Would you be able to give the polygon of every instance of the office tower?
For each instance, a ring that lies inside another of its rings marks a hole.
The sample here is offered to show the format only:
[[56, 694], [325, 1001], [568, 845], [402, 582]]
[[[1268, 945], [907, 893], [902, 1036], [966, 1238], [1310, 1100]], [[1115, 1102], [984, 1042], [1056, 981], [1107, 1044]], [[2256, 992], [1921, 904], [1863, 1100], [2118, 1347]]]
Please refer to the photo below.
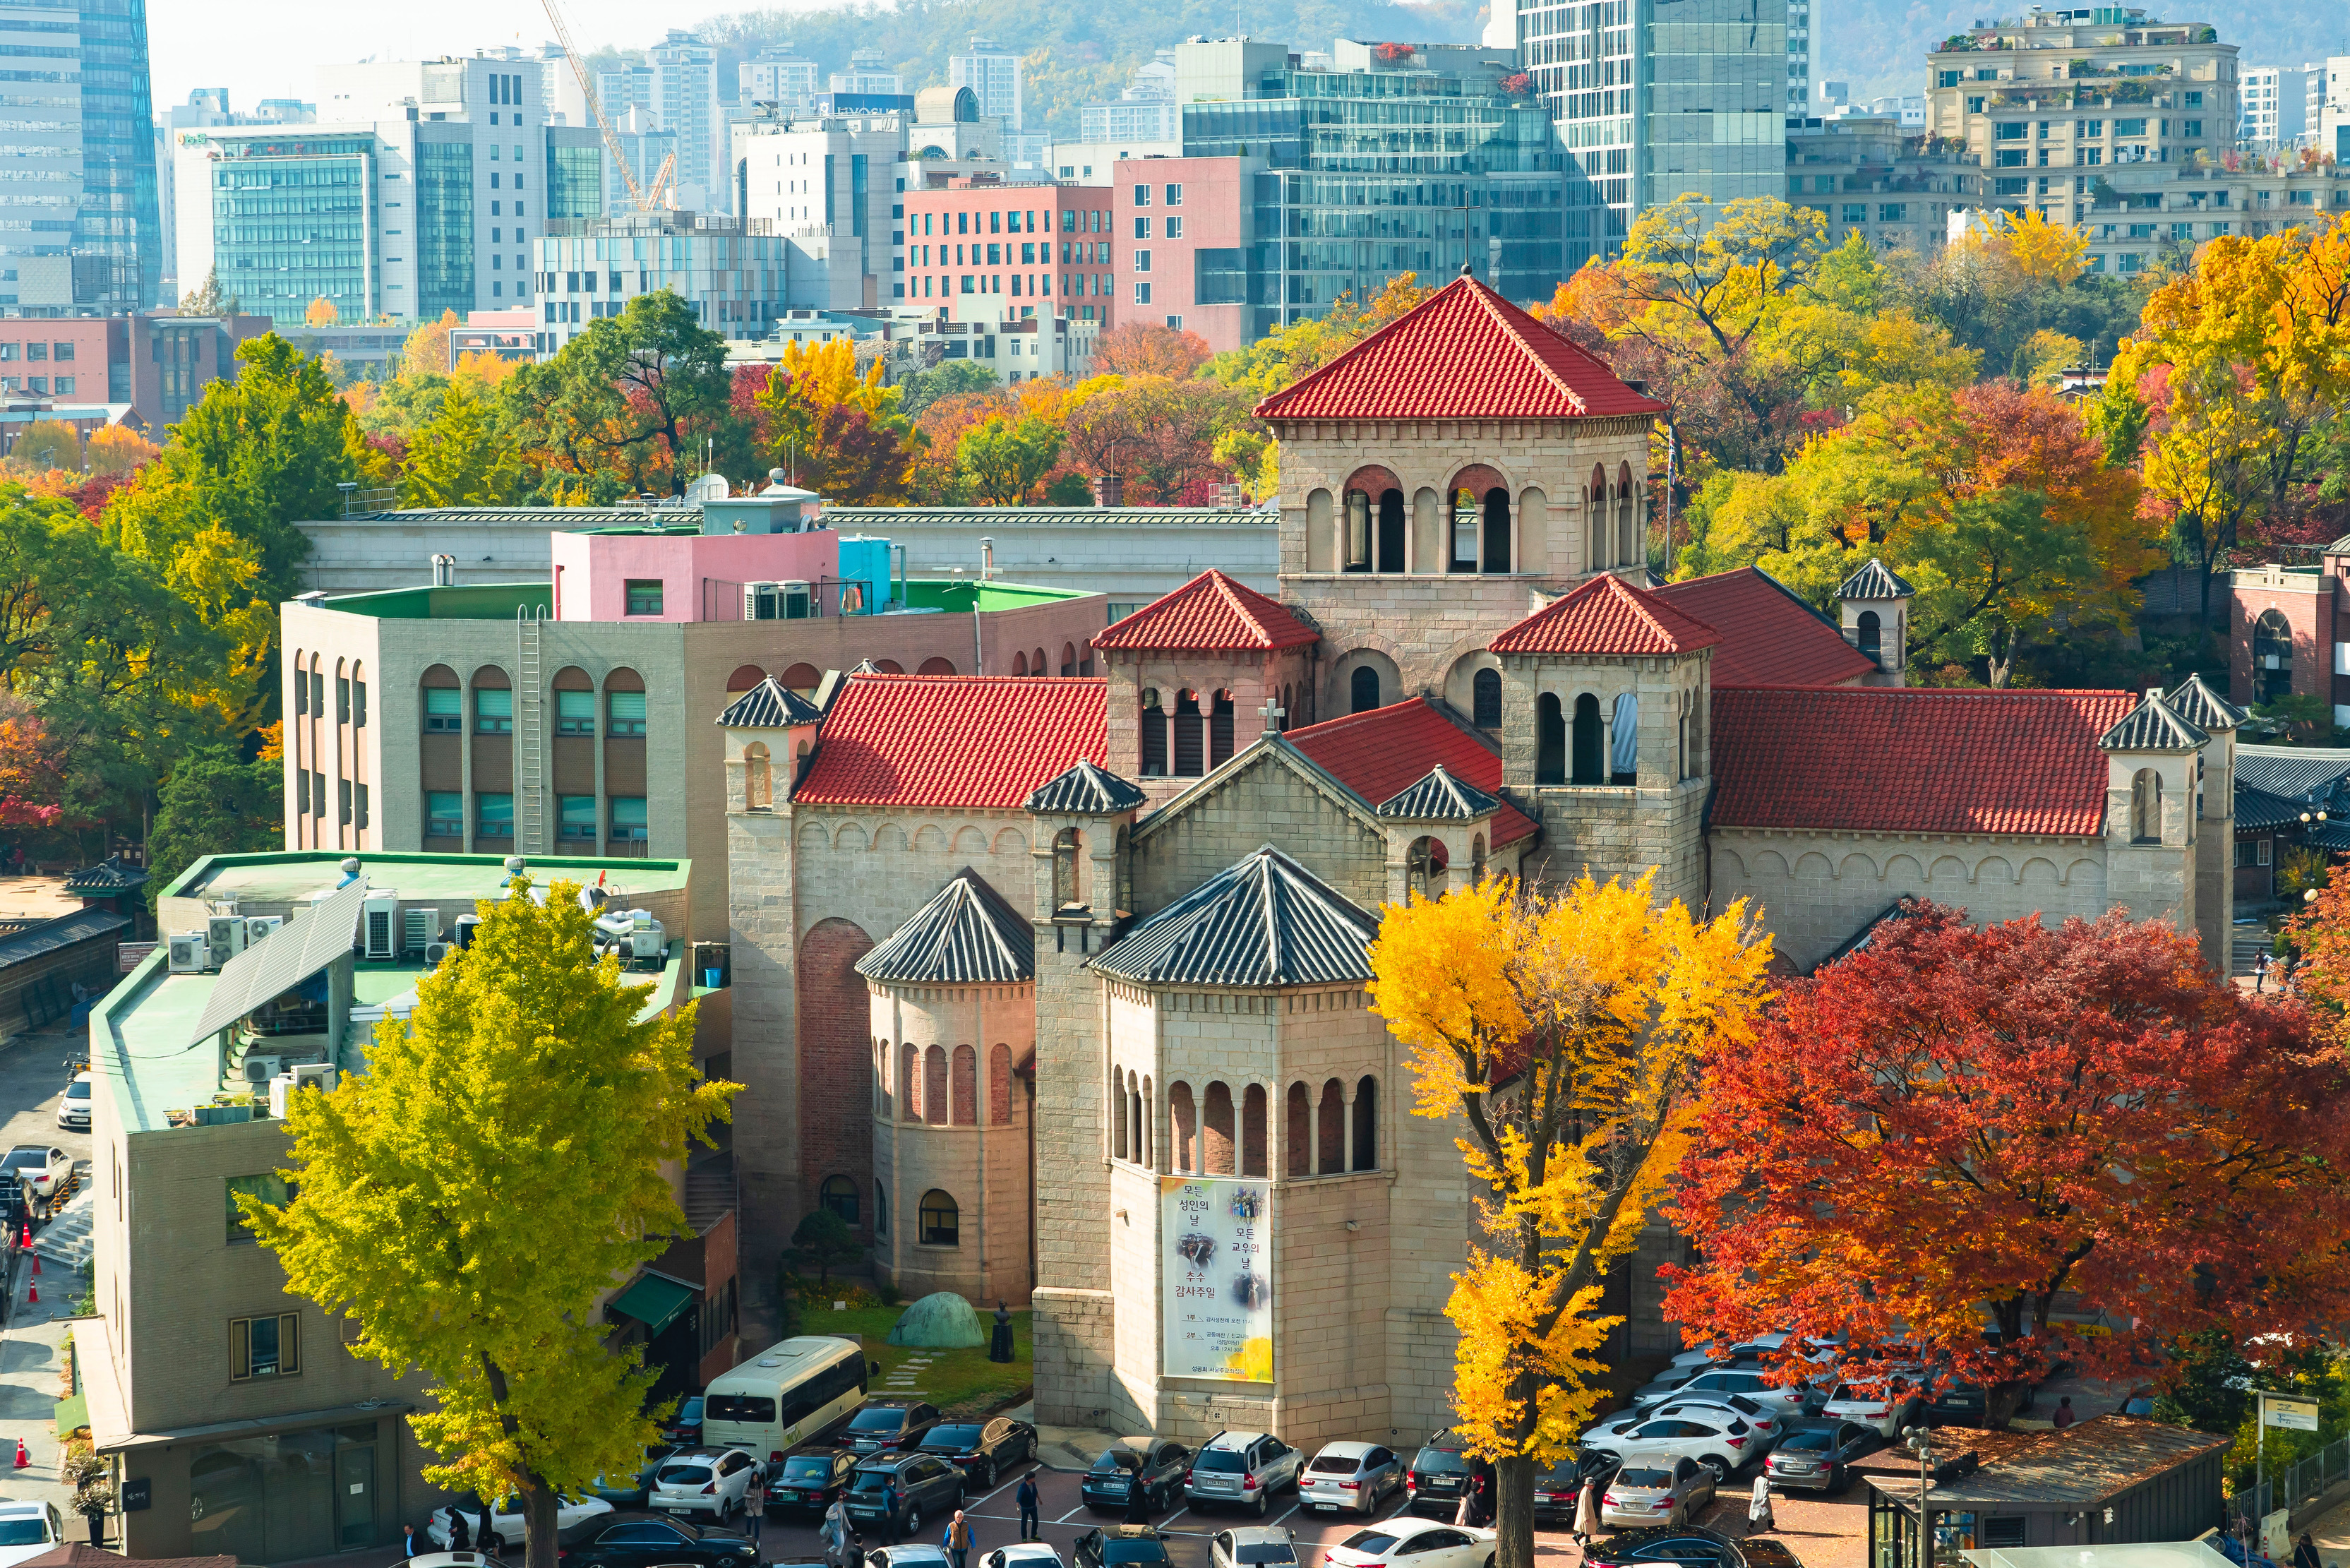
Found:
[[972, 34], [969, 54], [950, 57], [949, 86], [971, 88], [979, 101], [979, 112], [983, 116], [1002, 118], [1007, 131], [1024, 129], [1021, 66], [1018, 55], [998, 47], [992, 38]]
[[738, 121], [732, 127], [733, 160], [741, 168], [745, 217], [763, 221], [781, 242], [787, 281], [775, 301], [797, 308], [844, 309], [878, 306], [890, 296], [882, 275], [892, 271], [893, 242], [902, 241], [903, 224], [892, 223], [893, 208], [901, 201], [910, 117], [893, 111], [806, 115], [795, 119]]
[[221, 88], [194, 88], [186, 103], [172, 107], [158, 116], [155, 130], [161, 298], [171, 304], [202, 285], [202, 277], [181, 279], [178, 269], [176, 150], [182, 133], [216, 126], [307, 124], [316, 122], [316, 105], [291, 99], [263, 99], [250, 114], [231, 111], [228, 90]]

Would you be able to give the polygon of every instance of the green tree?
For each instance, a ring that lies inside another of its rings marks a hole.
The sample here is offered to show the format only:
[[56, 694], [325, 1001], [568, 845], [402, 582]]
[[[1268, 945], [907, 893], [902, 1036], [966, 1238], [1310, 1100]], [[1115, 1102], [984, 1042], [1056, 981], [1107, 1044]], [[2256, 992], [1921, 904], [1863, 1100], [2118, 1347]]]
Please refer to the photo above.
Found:
[[712, 466], [743, 472], [750, 463], [747, 422], [733, 410], [724, 337], [699, 325], [690, 306], [672, 290], [631, 296], [620, 314], [598, 320], [570, 340], [549, 363], [521, 366], [500, 388], [517, 438], [544, 461], [580, 475], [610, 469], [632, 490], [681, 493], [688, 474], [700, 469], [706, 441], [719, 447]]
[[813, 1267], [818, 1272], [818, 1287], [827, 1285], [830, 1267], [846, 1265], [864, 1257], [865, 1248], [856, 1241], [845, 1220], [829, 1209], [818, 1208], [803, 1218], [793, 1233], [787, 1260], [795, 1267]]
[[1919, 652], [1942, 659], [1986, 659], [1991, 686], [2005, 687], [2025, 639], [2047, 626], [2054, 609], [2084, 595], [2097, 575], [2085, 535], [2076, 529], [2051, 524], [2044, 497], [2037, 492], [2006, 488], [1956, 502], [1948, 526], [1918, 530], [1908, 535], [1912, 556], [1895, 564], [1918, 590], [1915, 615]]
[[980, 494], [988, 504], [1009, 506], [1022, 504], [1058, 461], [1063, 442], [1062, 432], [1034, 416], [1015, 421], [1000, 414], [962, 433], [956, 449], [957, 462]]
[[200, 317], [223, 317], [239, 314], [242, 305], [235, 295], [222, 291], [215, 268], [209, 269], [202, 285], [183, 296], [180, 307], [182, 314]]
[[618, 1354], [606, 1345], [598, 1299], [661, 1252], [686, 1222], [663, 1169], [726, 1115], [737, 1085], [699, 1081], [693, 1064], [693, 1007], [648, 1015], [650, 991], [592, 951], [592, 920], [567, 882], [542, 906], [519, 877], [508, 898], [483, 902], [474, 942], [421, 981], [412, 1016], [379, 1025], [364, 1073], [346, 1076], [333, 1092], [300, 1096], [287, 1119], [296, 1197], [281, 1208], [240, 1196], [245, 1220], [284, 1264], [291, 1289], [358, 1323], [354, 1354], [432, 1378], [435, 1407], [410, 1417], [419, 1438], [442, 1457], [427, 1480], [486, 1498], [516, 1495], [526, 1524], [527, 1568], [555, 1568], [557, 1493], [635, 1467], [656, 1433], [643, 1406], [653, 1378], [635, 1348]]
[[405, 506], [475, 506], [511, 503], [527, 487], [528, 473], [518, 453], [498, 426], [495, 411], [462, 383], [450, 383], [434, 417], [412, 437], [400, 481], [400, 502]]
[[80, 440], [72, 426], [55, 420], [36, 420], [26, 428], [8, 453], [11, 463], [18, 468], [36, 472], [53, 469], [78, 470], [82, 464]]
[[989, 390], [1000, 384], [995, 373], [975, 360], [966, 359], [945, 360], [934, 367], [913, 373], [903, 383], [899, 411], [910, 419], [919, 417], [928, 407], [942, 399], [962, 393]]
[[149, 864], [154, 874], [147, 886], [151, 902], [185, 870], [207, 855], [266, 850], [281, 846], [284, 776], [279, 764], [259, 761], [245, 763], [226, 747], [213, 747], [182, 760], [164, 784], [148, 843]]

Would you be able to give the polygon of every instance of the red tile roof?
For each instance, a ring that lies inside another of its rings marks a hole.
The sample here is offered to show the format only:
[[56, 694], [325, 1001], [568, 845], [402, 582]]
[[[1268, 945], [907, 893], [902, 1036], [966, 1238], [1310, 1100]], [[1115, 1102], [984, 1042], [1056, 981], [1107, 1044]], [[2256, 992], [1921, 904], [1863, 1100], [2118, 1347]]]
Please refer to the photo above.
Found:
[[[1292, 731], [1284, 737], [1307, 757], [1374, 807], [1419, 781], [1440, 762], [1451, 774], [1494, 795], [1501, 795], [1503, 765], [1497, 752], [1423, 698], [1415, 699]], [[1505, 799], [1492, 825], [1493, 847], [1515, 842], [1535, 831], [1535, 823]]]
[[1921, 833], [2096, 835], [2104, 830], [2108, 770], [2097, 739], [2137, 705], [2134, 694], [2116, 691], [2000, 691], [1877, 688], [1716, 688], [1711, 697], [1712, 822], [1715, 826]]
[[1106, 763], [1106, 682], [1103, 679], [861, 675], [851, 677], [823, 723], [815, 763], [793, 794], [794, 801], [823, 804], [1019, 809], [1035, 789], [1081, 759]]
[[1272, 650], [1312, 644], [1319, 639], [1319, 632], [1296, 618], [1278, 602], [1212, 568], [1122, 619], [1091, 639], [1093, 647], [1103, 649], [1171, 651]]
[[1841, 631], [1764, 572], [1750, 567], [1674, 583], [1653, 590], [1654, 596], [1720, 632], [1722, 639], [1711, 659], [1711, 679], [1715, 685], [1842, 685], [1877, 670], [1877, 664], [1845, 640]]
[[1472, 278], [1464, 275], [1317, 370], [1265, 400], [1254, 411], [1263, 420], [1485, 419], [1556, 419], [1663, 413], [1668, 405], [1629, 387], [1601, 361]]
[[1613, 575], [1596, 576], [1533, 616], [1499, 633], [1488, 645], [1494, 653], [1544, 653], [1633, 656], [1679, 654], [1715, 645], [1723, 640], [1719, 631], [1647, 589], [1635, 587]]

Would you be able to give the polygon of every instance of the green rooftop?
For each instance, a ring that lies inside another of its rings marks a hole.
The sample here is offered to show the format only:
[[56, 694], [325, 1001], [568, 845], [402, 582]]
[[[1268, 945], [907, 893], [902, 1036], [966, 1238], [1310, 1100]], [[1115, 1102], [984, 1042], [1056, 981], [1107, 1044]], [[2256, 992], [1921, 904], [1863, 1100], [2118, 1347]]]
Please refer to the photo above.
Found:
[[[211, 856], [196, 863], [164, 893], [165, 898], [217, 898], [235, 895], [258, 904], [289, 901], [339, 881], [346, 851], [271, 852]], [[494, 897], [505, 878], [504, 856], [370, 852], [357, 857], [369, 881], [398, 889], [402, 899], [476, 899]], [[537, 883], [562, 879], [593, 884], [599, 877], [638, 894], [682, 889], [688, 885], [690, 861], [669, 859], [544, 856], [526, 857], [527, 871]]]
[[[552, 618], [552, 588], [546, 582], [445, 587], [424, 587], [331, 597], [323, 601], [326, 608], [385, 619], [512, 620], [525, 607]], [[912, 579], [904, 583], [909, 609], [968, 612], [974, 607], [985, 613], [1091, 597], [1084, 591], [1009, 583], [998, 580]], [[642, 626], [681, 626], [705, 623], [646, 620], [604, 623]], [[606, 533], [660, 534], [660, 529], [609, 529]]]

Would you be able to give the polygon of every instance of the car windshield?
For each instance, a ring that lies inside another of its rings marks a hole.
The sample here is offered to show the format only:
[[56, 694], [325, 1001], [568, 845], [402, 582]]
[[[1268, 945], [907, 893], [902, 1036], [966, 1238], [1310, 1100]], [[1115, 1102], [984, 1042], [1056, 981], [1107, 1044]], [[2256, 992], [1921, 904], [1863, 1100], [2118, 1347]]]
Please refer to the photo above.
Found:
[[709, 1465], [697, 1463], [674, 1463], [662, 1466], [657, 1475], [658, 1481], [664, 1485], [680, 1485], [705, 1483], [712, 1480], [712, 1470]]
[[849, 1425], [849, 1430], [857, 1432], [896, 1432], [903, 1428], [908, 1412], [905, 1408], [868, 1406], [860, 1409]]
[[825, 1480], [829, 1479], [833, 1466], [833, 1460], [826, 1455], [795, 1456], [786, 1460], [783, 1474], [785, 1480]]
[[1708, 1564], [1721, 1563], [1724, 1557], [1721, 1543], [1703, 1538], [1680, 1537], [1657, 1542], [1640, 1547], [1632, 1554], [1635, 1559], [1646, 1561], [1669, 1561], [1694, 1564]]
[[68, 1099], [87, 1099], [90, 1097], [91, 1085], [88, 1080], [77, 1080], [68, 1086], [65, 1096]]
[[1340, 1455], [1323, 1455], [1315, 1458], [1308, 1467], [1313, 1472], [1345, 1475], [1356, 1473], [1361, 1466], [1357, 1457]]
[[1839, 1384], [1830, 1396], [1829, 1403], [1868, 1403], [1881, 1400], [1883, 1395], [1866, 1390], [1856, 1386], [1848, 1384]]
[[855, 1473], [851, 1484], [851, 1490], [866, 1493], [877, 1493], [890, 1488], [895, 1477], [888, 1470], [860, 1469]]
[[1615, 1486], [1645, 1490], [1670, 1489], [1673, 1479], [1670, 1469], [1655, 1468], [1627, 1469], [1620, 1471], [1616, 1480]]
[[704, 1399], [701, 1397], [694, 1397], [684, 1401], [678, 1417], [680, 1421], [691, 1422], [702, 1418], [704, 1408]]
[[47, 1540], [45, 1521], [36, 1516], [0, 1520], [0, 1546], [9, 1547], [41, 1544]]
[[1558, 1489], [1573, 1485], [1579, 1479], [1579, 1465], [1572, 1459], [1554, 1465], [1540, 1474], [1536, 1483], [1538, 1488]]
[[1108, 1473], [1123, 1469], [1130, 1470], [1141, 1468], [1140, 1456], [1130, 1449], [1121, 1448], [1105, 1450], [1095, 1462], [1092, 1468], [1095, 1472]]
[[1293, 1547], [1287, 1542], [1245, 1542], [1236, 1544], [1234, 1560], [1240, 1564], [1292, 1563], [1297, 1561]]
[[1384, 1554], [1396, 1545], [1399, 1538], [1392, 1534], [1374, 1530], [1361, 1530], [1340, 1543], [1343, 1549], [1371, 1554]]
[[921, 1445], [924, 1449], [956, 1451], [977, 1447], [983, 1428], [978, 1425], [951, 1425], [933, 1428]]
[[1148, 1539], [1116, 1538], [1104, 1542], [1102, 1561], [1106, 1564], [1145, 1563], [1165, 1563], [1169, 1561], [1167, 1551], [1162, 1542]]
[[1423, 1448], [1414, 1459], [1413, 1469], [1424, 1473], [1449, 1474], [1467, 1474], [1470, 1468], [1463, 1457], [1457, 1453], [1433, 1448]]

